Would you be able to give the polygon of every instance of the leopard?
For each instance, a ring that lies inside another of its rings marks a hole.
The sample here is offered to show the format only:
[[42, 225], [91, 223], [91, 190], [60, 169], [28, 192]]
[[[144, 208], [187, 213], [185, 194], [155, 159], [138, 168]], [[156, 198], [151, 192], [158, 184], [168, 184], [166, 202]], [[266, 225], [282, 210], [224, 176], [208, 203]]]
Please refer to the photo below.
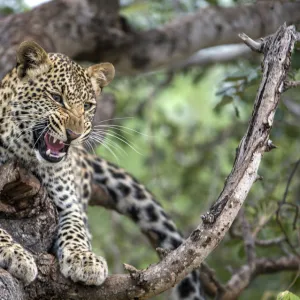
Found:
[[[36, 176], [45, 188], [50, 199], [56, 206], [58, 213], [58, 226], [56, 238], [52, 250], [57, 257], [61, 274], [75, 282], [96, 286], [103, 284], [109, 274], [106, 260], [92, 251], [91, 236], [88, 227], [87, 208], [92, 192], [92, 185], [98, 186], [110, 196], [117, 212], [128, 217], [139, 227], [142, 232], [152, 236], [156, 247], [172, 250], [177, 248], [183, 241], [183, 237], [172, 220], [149, 190], [125, 170], [96, 155], [89, 152], [84, 145], [93, 130], [93, 120], [97, 105], [101, 107], [101, 92], [115, 77], [115, 69], [111, 63], [105, 62], [86, 67], [81, 66], [66, 55], [59, 53], [49, 53], [34, 41], [23, 41], [16, 51], [16, 65], [0, 82], [0, 165], [15, 159]], [[34, 254], [20, 244], [5, 230], [0, 228], [0, 265], [26, 286], [33, 282], [37, 277], [38, 272]], [[179, 284], [172, 288], [170, 299], [204, 300], [203, 290], [198, 269], [187, 275]]]

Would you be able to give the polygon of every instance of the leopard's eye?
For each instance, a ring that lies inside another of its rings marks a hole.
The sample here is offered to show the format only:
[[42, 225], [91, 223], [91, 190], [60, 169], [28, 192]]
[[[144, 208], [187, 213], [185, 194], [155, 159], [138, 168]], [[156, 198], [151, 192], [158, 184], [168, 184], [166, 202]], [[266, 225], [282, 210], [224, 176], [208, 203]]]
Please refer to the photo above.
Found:
[[62, 97], [58, 94], [51, 94], [52, 97], [54, 101], [58, 102], [59, 104], [64, 105], [64, 103]]
[[91, 109], [93, 105], [92, 103], [86, 102], [84, 105], [84, 110], [87, 111]]

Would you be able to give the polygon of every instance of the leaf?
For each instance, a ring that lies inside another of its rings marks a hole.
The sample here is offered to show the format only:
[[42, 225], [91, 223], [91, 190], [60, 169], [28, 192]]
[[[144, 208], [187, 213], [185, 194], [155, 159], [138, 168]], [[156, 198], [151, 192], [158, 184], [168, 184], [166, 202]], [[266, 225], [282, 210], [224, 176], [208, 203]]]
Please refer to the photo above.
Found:
[[149, 10], [149, 3], [146, 2], [148, 1], [138, 1], [129, 5], [121, 7], [121, 13], [125, 15], [127, 15], [144, 12], [148, 10]]
[[232, 96], [224, 95], [221, 101], [215, 106], [214, 110], [217, 112], [219, 112], [221, 108], [228, 104], [232, 103], [233, 102], [233, 98]]
[[283, 291], [285, 292], [281, 292], [277, 297], [277, 300], [300, 300], [300, 298], [298, 297], [294, 294], [288, 291]]
[[223, 81], [226, 82], [233, 82], [242, 80], [246, 80], [247, 79], [247, 75], [243, 74], [239, 74], [241, 75], [234, 75], [226, 77]]
[[237, 118], [240, 118], [240, 112], [238, 107], [236, 106], [234, 106], [235, 114]]

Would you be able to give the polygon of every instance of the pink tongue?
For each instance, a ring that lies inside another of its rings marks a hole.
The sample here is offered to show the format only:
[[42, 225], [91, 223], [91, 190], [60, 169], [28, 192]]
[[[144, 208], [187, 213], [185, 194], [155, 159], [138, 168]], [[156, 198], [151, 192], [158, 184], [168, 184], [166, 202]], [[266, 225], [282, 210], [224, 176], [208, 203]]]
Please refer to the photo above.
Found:
[[52, 150], [50, 151], [59, 152], [63, 147], [64, 149], [64, 144], [59, 142], [61, 141], [59, 140], [57, 140], [54, 144], [54, 140], [52, 136], [51, 136], [47, 133], [46, 132], [44, 139], [48, 149]]

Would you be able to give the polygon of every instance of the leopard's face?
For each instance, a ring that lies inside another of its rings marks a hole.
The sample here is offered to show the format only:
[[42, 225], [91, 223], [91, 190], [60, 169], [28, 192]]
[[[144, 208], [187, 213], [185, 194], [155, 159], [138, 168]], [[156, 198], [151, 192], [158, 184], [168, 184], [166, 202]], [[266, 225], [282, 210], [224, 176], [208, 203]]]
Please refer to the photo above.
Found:
[[[54, 163], [58, 163], [66, 158], [70, 147], [75, 146], [83, 142], [89, 135], [92, 129], [92, 122], [96, 108], [96, 99], [99, 95], [103, 86], [107, 84], [112, 78], [114, 74], [108, 72], [114, 72], [112, 65], [107, 63], [96, 65], [87, 69], [83, 68], [63, 54], [46, 54], [45, 62], [39, 65], [37, 69], [31, 68], [27, 69], [27, 73], [24, 76], [24, 64], [18, 67], [18, 74], [21, 78], [20, 83], [17, 88], [16, 95], [12, 104], [12, 114], [20, 132], [24, 131], [32, 144], [37, 158], [43, 162]], [[27, 53], [25, 57], [33, 60], [32, 56]], [[39, 51], [45, 51], [37, 47], [35, 54]]]
[[91, 80], [86, 70], [81, 67], [62, 54], [49, 54], [49, 58], [52, 63], [48, 71], [40, 75], [33, 79], [29, 79], [21, 83], [17, 90], [17, 98], [13, 106], [12, 111], [16, 121], [21, 128], [30, 128], [32, 141], [36, 154], [39, 159], [54, 163], [62, 160], [66, 155], [70, 146], [82, 142], [90, 133], [92, 127], [91, 123], [96, 109], [96, 96], [92, 86]]

